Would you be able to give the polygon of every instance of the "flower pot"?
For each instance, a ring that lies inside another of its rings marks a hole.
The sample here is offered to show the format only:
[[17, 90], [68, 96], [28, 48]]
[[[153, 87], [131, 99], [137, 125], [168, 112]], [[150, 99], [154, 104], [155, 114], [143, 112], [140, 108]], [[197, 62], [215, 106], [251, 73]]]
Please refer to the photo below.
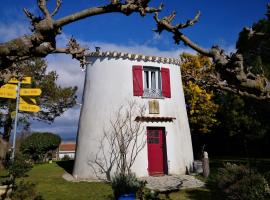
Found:
[[136, 198], [135, 199], [135, 194], [125, 194], [121, 195], [118, 199], [119, 200], [135, 200]]

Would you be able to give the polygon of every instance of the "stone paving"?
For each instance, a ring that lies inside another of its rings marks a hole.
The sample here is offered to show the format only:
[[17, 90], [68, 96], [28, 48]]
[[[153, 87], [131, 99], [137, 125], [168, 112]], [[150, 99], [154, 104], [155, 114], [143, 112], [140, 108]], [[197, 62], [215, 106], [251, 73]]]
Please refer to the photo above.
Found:
[[140, 179], [147, 181], [146, 187], [152, 190], [161, 191], [161, 192], [178, 190], [179, 189], [194, 188], [199, 187], [203, 187], [205, 184], [201, 181], [197, 179], [193, 176], [189, 175], [164, 175], [166, 176], [162, 176], [152, 177], [154, 176], [144, 177]]
[[[152, 190], [163, 192], [167, 192], [174, 191], [180, 189], [203, 187], [204, 187], [205, 183], [201, 181], [190, 175], [167, 175], [163, 176], [155, 176], [143, 177], [139, 179], [144, 180], [147, 182], [146, 187]], [[91, 182], [97, 182], [97, 180], [85, 179], [87, 180], [76, 180], [71, 174], [66, 173], [62, 176], [65, 180], [69, 181], [74, 182], [84, 181]]]

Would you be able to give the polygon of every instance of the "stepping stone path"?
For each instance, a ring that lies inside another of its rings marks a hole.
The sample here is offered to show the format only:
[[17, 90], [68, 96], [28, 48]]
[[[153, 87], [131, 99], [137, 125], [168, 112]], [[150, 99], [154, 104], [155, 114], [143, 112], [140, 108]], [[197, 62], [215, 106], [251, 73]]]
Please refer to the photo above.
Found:
[[201, 181], [197, 179], [193, 176], [189, 175], [166, 175], [164, 176], [160, 176], [152, 177], [154, 176], [145, 177], [141, 178], [141, 180], [145, 180], [147, 182], [146, 186], [148, 189], [163, 192], [174, 191], [174, 190], [190, 188], [203, 187], [205, 184]]
[[[190, 175], [166, 175], [162, 176], [155, 176], [143, 177], [139, 179], [144, 180], [147, 182], [146, 187], [151, 190], [163, 192], [167, 192], [174, 191], [180, 189], [203, 187], [204, 187], [205, 183], [201, 181]], [[62, 176], [66, 181], [77, 182], [81, 181], [83, 180], [77, 180], [70, 174], [66, 173]], [[82, 181], [92, 182], [97, 182], [97, 180], [93, 180], [88, 179]]]

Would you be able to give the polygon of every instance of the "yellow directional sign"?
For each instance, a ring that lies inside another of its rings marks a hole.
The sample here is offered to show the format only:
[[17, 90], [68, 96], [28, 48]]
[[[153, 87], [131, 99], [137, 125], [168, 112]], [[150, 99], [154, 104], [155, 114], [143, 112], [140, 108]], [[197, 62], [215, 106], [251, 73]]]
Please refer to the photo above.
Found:
[[18, 103], [23, 104], [32, 105], [36, 105], [37, 101], [36, 103], [36, 99], [32, 98], [27, 98], [27, 101], [26, 101], [22, 98], [20, 98], [20, 102]]
[[40, 111], [40, 107], [36, 105], [26, 104], [21, 104], [20, 102], [19, 106], [19, 110], [21, 111], [34, 112], [39, 112]]
[[0, 97], [5, 98], [10, 98], [15, 99], [16, 97], [16, 85], [7, 84], [3, 85], [0, 89]]
[[22, 98], [20, 98], [19, 106], [19, 110], [21, 111], [34, 112], [38, 112], [40, 111], [40, 107], [36, 105], [34, 104], [36, 104], [36, 100], [32, 98], [27, 98], [27, 101]]
[[31, 77], [22, 77], [24, 78], [20, 81], [19, 80], [15, 78], [11, 78], [9, 81], [9, 83], [19, 83], [19, 82], [22, 84], [31, 84]]
[[20, 95], [23, 96], [39, 96], [41, 93], [41, 89], [37, 88], [21, 88], [20, 91]]
[[0, 89], [4, 89], [15, 90], [16, 93], [16, 88], [17, 86], [13, 84], [6, 84], [2, 86], [1, 85]]

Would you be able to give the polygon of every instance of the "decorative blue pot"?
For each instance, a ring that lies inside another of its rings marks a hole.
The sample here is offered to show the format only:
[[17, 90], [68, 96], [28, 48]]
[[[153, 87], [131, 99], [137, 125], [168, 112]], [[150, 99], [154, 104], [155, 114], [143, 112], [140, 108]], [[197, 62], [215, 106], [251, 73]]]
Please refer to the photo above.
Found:
[[125, 195], [121, 195], [118, 199], [119, 200], [135, 200], [136, 198], [135, 199], [135, 194], [123, 194]]

